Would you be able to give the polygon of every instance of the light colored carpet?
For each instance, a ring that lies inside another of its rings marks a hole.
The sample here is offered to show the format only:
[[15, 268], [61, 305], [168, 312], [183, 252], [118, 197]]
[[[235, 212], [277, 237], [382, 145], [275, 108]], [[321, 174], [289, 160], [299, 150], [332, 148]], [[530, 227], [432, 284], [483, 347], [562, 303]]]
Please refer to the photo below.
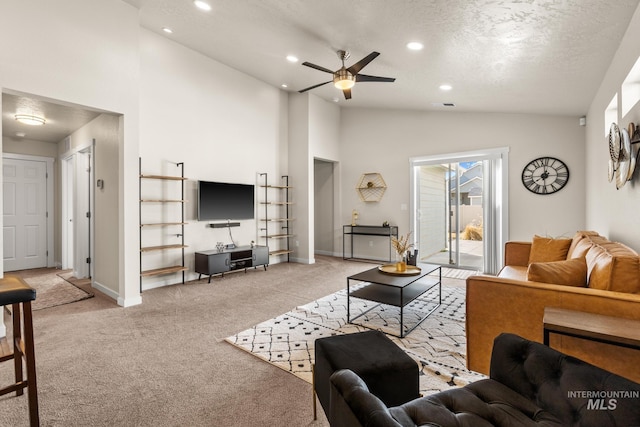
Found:
[[[370, 310], [352, 324], [347, 323], [347, 301], [345, 289], [296, 308], [288, 312], [227, 338], [227, 341], [258, 357], [287, 371], [308, 382], [312, 382], [311, 366], [314, 362], [315, 339], [340, 334], [346, 334], [369, 330], [362, 325], [395, 335], [399, 335], [399, 309], [351, 297], [350, 309], [352, 318]], [[467, 370], [465, 366], [465, 288], [443, 286], [442, 291], [442, 304], [414, 330], [403, 338], [388, 335], [394, 342], [416, 361], [420, 368], [420, 393], [426, 395], [469, 383], [485, 377], [480, 374]], [[415, 325], [422, 315], [435, 307], [438, 296], [437, 287], [405, 307], [404, 314], [405, 330]]]
[[71, 303], [93, 297], [93, 294], [86, 291], [74, 285], [65, 279], [73, 277], [71, 271], [64, 271], [48, 269], [43, 269], [42, 274], [28, 275], [23, 275], [23, 278], [27, 284], [36, 290], [36, 299], [32, 304], [32, 310], [39, 310]]
[[[34, 320], [37, 374], [42, 427], [93, 426], [147, 426], [151, 427], [198, 426], [264, 426], [329, 427], [323, 411], [319, 411], [317, 421], [313, 420], [310, 384], [224, 341], [226, 337], [346, 287], [346, 277], [371, 267], [367, 264], [334, 257], [316, 256], [316, 264], [310, 265], [292, 263], [272, 265], [265, 271], [260, 269], [226, 275], [207, 283], [207, 279], [144, 291], [141, 305], [123, 308], [95, 289], [95, 297], [35, 312]], [[0, 426], [28, 426], [26, 394], [18, 397], [12, 394], [0, 397]], [[1, 363], [0, 368], [0, 388], [12, 380], [12, 363]], [[11, 330], [9, 318], [5, 316], [6, 329]], [[444, 284], [464, 283], [460, 280], [448, 282]]]

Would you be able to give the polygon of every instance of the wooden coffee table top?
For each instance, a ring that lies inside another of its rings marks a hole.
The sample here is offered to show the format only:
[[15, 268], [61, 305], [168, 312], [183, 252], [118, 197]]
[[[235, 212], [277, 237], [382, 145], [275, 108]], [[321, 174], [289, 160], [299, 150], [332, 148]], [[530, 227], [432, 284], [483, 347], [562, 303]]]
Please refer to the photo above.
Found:
[[606, 342], [636, 348], [640, 348], [640, 321], [616, 317], [551, 307], [545, 307], [544, 312], [543, 324], [545, 331], [553, 332], [577, 336], [587, 339]]

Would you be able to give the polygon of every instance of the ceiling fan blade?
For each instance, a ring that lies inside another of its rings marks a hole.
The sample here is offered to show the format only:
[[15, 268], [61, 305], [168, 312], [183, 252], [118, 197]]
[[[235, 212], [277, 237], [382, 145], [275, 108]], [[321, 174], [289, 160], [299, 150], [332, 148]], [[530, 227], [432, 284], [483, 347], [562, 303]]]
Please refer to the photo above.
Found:
[[395, 78], [384, 77], [374, 76], [369, 75], [357, 74], [356, 77], [356, 82], [394, 82]]
[[358, 62], [347, 68], [347, 69], [350, 73], [355, 75], [356, 74], [363, 68], [379, 55], [380, 55], [380, 53], [375, 51], [365, 57]]
[[326, 72], [332, 74], [334, 74], [334, 71], [333, 71], [321, 66], [307, 62], [303, 62], [302, 65], [321, 71]]
[[302, 93], [307, 91], [332, 82], [333, 81], [329, 81], [321, 83], [320, 83], [310, 87], [308, 87], [299, 91], [299, 93]]
[[344, 88], [343, 93], [345, 97], [346, 100], [351, 99], [351, 89], [345, 89]]

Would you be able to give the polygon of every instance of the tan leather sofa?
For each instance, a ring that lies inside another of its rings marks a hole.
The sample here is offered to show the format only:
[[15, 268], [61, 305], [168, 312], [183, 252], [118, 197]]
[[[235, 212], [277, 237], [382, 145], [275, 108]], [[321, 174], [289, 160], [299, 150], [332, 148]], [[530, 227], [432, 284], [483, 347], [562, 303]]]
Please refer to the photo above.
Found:
[[[580, 264], [581, 260], [586, 264], [586, 277], [576, 281], [584, 283], [577, 287], [575, 277], [567, 277], [572, 274], [565, 272], [558, 276], [573, 282], [573, 286], [562, 284], [528, 280], [535, 267], [546, 267], [554, 264], [531, 262], [533, 242], [508, 242], [505, 247], [505, 265], [497, 276], [480, 275], [468, 277], [466, 287], [467, 293], [466, 300], [467, 367], [472, 370], [489, 375], [491, 352], [494, 339], [503, 332], [516, 334], [533, 341], [543, 342], [543, 313], [545, 307], [554, 307], [632, 319], [640, 319], [640, 259], [637, 253], [623, 244], [612, 242], [594, 232], [579, 232], [570, 240], [565, 262], [559, 262], [561, 268], [566, 264]], [[640, 350], [628, 348], [551, 333], [550, 346], [564, 353], [569, 354], [634, 381], [640, 382]], [[536, 252], [540, 255], [540, 244]]]

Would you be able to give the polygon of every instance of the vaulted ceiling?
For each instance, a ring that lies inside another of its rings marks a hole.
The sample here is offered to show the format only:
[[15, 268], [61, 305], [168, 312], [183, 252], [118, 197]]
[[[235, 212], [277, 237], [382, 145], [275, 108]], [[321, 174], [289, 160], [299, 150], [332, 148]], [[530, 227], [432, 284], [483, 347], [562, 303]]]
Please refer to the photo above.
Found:
[[[375, 50], [381, 54], [361, 71], [365, 74], [397, 78], [394, 83], [358, 82], [352, 90], [353, 99], [345, 100], [340, 91], [330, 83], [311, 90], [315, 95], [346, 108], [353, 107], [480, 112], [509, 112], [581, 116], [585, 114], [640, 0], [352, 0], [348, 1], [328, 0], [203, 0], [212, 7], [208, 12], [198, 9], [192, 0], [122, 0], [138, 9], [141, 26], [275, 87], [294, 92], [331, 79], [331, 74], [301, 65], [304, 60], [334, 71], [341, 66], [336, 50], [348, 50], [352, 56], [346, 61], [347, 67]], [[50, 123], [41, 129], [27, 128], [30, 139], [56, 142], [93, 118], [97, 113], [17, 94], [5, 95], [3, 99], [3, 135], [11, 137], [20, 130], [11, 113], [20, 106], [42, 109]], [[405, 47], [411, 41], [421, 42], [425, 48], [416, 52]], [[452, 85], [451, 91], [440, 90], [442, 84]], [[287, 61], [288, 54], [297, 57], [297, 62]], [[162, 29], [172, 29], [171, 35]]]
[[[330, 84], [311, 90], [314, 94], [345, 106], [431, 110], [449, 108], [459, 111], [518, 112], [572, 115], [579, 116], [585, 114], [640, 0], [356, 0], [245, 0], [239, 1], [203, 0], [211, 6], [210, 12], [195, 8], [193, 0], [124, 0], [138, 8], [142, 26], [251, 76], [277, 87], [286, 83], [288, 91], [296, 91], [331, 79], [332, 75], [300, 65], [304, 60], [336, 71], [341, 64], [335, 52], [340, 49], [351, 51], [348, 66], [375, 50], [382, 54], [361, 71], [366, 74], [397, 78], [395, 83], [356, 82], [351, 100], [345, 101], [340, 91]], [[425, 47], [419, 51], [410, 51], [405, 45], [411, 41], [420, 41]], [[297, 63], [287, 62], [286, 55], [294, 55], [300, 59]], [[450, 92], [438, 88], [443, 84], [452, 85]], [[443, 107], [441, 103], [454, 103], [456, 107]], [[163, 28], [171, 28], [172, 34], [163, 33]]]

